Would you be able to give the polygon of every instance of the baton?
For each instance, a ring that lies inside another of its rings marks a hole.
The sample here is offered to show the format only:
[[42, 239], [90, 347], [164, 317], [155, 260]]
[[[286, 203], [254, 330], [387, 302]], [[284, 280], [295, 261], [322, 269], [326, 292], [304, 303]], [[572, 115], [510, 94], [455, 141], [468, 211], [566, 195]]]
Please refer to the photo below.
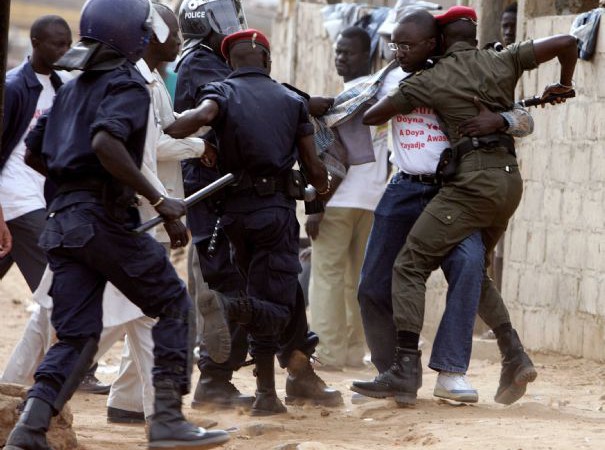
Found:
[[562, 99], [571, 98], [575, 97], [575, 90], [571, 90], [565, 93], [557, 94], [549, 94], [546, 98], [542, 99], [541, 97], [536, 96], [524, 99], [518, 102], [524, 107], [536, 106], [553, 102], [557, 99]]
[[[231, 184], [235, 181], [235, 177], [233, 174], [229, 173], [184, 199], [186, 206], [189, 207], [210, 196], [225, 187]], [[165, 221], [162, 216], [156, 216], [133, 230], [135, 232], [139, 234], [144, 232]]]

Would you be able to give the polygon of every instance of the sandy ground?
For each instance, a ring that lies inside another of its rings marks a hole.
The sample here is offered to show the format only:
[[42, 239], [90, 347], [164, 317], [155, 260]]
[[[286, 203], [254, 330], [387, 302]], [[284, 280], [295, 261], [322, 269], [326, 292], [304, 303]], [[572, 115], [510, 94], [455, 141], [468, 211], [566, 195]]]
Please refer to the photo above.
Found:
[[[191, 410], [189, 395], [185, 400], [184, 412], [193, 422], [208, 419], [216, 420], [219, 427], [231, 431], [232, 439], [222, 448], [235, 450], [252, 449], [308, 450], [331, 449], [383, 449], [416, 448], [453, 450], [482, 449], [522, 450], [545, 449], [605, 449], [605, 365], [586, 360], [562, 356], [535, 354], [533, 358], [539, 370], [539, 377], [530, 387], [526, 396], [510, 408], [495, 404], [492, 399], [497, 387], [500, 364], [478, 359], [472, 359], [469, 378], [480, 394], [480, 402], [474, 405], [456, 405], [438, 401], [432, 395], [436, 374], [425, 367], [424, 385], [420, 391], [418, 405], [412, 409], [400, 409], [390, 400], [374, 400], [361, 404], [352, 404], [348, 387], [353, 379], [374, 377], [373, 369], [344, 371], [340, 373], [319, 372], [329, 384], [343, 391], [345, 406], [332, 409], [308, 406], [290, 406], [287, 414], [275, 417], [259, 419], [237, 410]], [[94, 450], [146, 448], [145, 427], [108, 425], [106, 421], [106, 396], [76, 394], [71, 401], [75, 428], [81, 449]], [[26, 309], [29, 292], [19, 273], [14, 270], [0, 283], [0, 300], [3, 316], [0, 332], [0, 367], [4, 366], [28, 316]], [[102, 361], [98, 375], [104, 382], [111, 382], [117, 370], [120, 346], [116, 346]], [[250, 367], [235, 374], [234, 383], [244, 392], [253, 393], [255, 384]], [[285, 382], [284, 372], [278, 369], [277, 379], [278, 393], [283, 399]]]

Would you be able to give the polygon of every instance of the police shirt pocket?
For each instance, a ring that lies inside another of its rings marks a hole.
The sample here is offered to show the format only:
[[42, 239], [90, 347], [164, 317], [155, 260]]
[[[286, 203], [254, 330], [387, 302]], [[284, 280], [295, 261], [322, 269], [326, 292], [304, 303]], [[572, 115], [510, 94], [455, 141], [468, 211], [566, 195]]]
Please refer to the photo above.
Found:
[[63, 236], [62, 245], [65, 248], [81, 248], [85, 246], [94, 236], [94, 228], [92, 224], [86, 224], [77, 227], [65, 232]]
[[298, 254], [294, 253], [273, 253], [269, 255], [269, 260], [268, 265], [270, 270], [287, 273], [296, 274], [300, 273], [302, 270], [298, 256]]

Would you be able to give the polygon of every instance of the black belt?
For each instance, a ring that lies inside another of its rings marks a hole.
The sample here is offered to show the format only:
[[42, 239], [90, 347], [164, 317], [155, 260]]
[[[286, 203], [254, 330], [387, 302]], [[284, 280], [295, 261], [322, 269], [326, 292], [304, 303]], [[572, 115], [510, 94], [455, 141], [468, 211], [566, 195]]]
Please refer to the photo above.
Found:
[[425, 184], [436, 185], [440, 184], [437, 178], [434, 174], [423, 174], [413, 175], [402, 172], [399, 172], [401, 177], [411, 181]]
[[236, 193], [249, 190], [254, 190], [261, 195], [271, 195], [272, 193], [279, 192], [286, 193], [286, 184], [285, 177], [275, 177], [269, 176], [253, 177], [247, 174], [243, 174], [235, 183], [228, 187], [228, 190], [233, 193]]
[[493, 134], [484, 136], [468, 138], [455, 147], [456, 156], [458, 160], [471, 151], [479, 149], [490, 149], [500, 147], [506, 148], [511, 155], [516, 156], [513, 138], [509, 135], [503, 134]]
[[88, 178], [84, 179], [72, 180], [61, 183], [57, 189], [56, 195], [76, 191], [89, 191], [101, 193], [107, 180], [96, 178]]

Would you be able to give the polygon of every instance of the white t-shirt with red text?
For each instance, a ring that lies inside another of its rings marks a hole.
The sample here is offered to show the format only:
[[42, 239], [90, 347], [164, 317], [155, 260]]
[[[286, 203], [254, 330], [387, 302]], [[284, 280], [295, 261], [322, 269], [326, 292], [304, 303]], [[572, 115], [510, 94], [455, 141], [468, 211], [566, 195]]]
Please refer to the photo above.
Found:
[[[390, 148], [392, 152], [390, 160], [395, 165], [404, 173], [415, 175], [422, 174], [434, 174], [442, 151], [449, 146], [449, 140], [442, 131], [433, 109], [428, 107], [418, 107], [408, 114], [398, 114], [391, 119], [389, 125], [391, 131]], [[382, 98], [398, 86], [399, 81], [408, 76], [408, 74], [398, 67], [389, 72], [385, 78], [383, 85], [377, 95], [378, 99]]]

